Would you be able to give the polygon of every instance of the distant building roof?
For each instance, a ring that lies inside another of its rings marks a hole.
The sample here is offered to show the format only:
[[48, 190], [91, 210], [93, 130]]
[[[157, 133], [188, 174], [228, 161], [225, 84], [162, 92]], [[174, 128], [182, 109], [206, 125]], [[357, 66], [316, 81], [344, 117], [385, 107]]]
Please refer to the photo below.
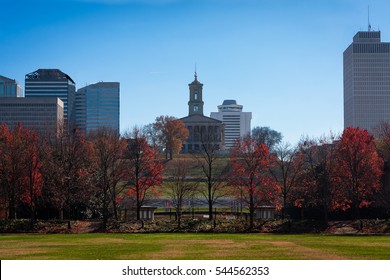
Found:
[[222, 105], [237, 105], [237, 104], [236, 100], [224, 100]]
[[79, 89], [79, 91], [84, 90], [87, 88], [103, 88], [114, 87], [118, 87], [119, 89], [120, 83], [118, 82], [99, 82], [94, 84], [88, 85]]
[[67, 79], [71, 81], [73, 83], [75, 83], [71, 77], [60, 70], [58, 69], [39, 69], [35, 71], [26, 75], [25, 78], [27, 80], [54, 80]]
[[4, 81], [5, 82], [11, 83], [12, 82], [17, 82], [14, 80], [0, 75], [0, 80]]

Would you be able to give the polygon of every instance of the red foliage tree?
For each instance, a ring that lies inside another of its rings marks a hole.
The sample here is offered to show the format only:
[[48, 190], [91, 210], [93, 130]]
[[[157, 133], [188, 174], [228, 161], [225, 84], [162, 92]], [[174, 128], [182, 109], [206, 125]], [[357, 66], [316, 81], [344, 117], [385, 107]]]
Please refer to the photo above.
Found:
[[370, 196], [375, 192], [379, 190], [381, 186], [381, 181], [383, 161], [378, 154], [374, 142], [374, 138], [365, 130], [350, 127], [345, 129], [341, 137], [337, 150], [337, 176], [335, 179], [338, 186], [336, 190], [338, 194], [333, 202], [333, 208], [345, 210], [349, 208], [353, 208], [355, 217], [358, 217], [360, 208], [369, 206], [371, 203]]
[[21, 156], [24, 162], [24, 170], [23, 191], [21, 197], [21, 201], [25, 203], [29, 207], [31, 222], [32, 224], [35, 219], [35, 208], [37, 203], [36, 199], [41, 196], [43, 184], [41, 155], [40, 152], [44, 152], [39, 149], [45, 147], [40, 146], [38, 134], [34, 131], [23, 129], [21, 142], [22, 142], [24, 147], [24, 151]]
[[157, 152], [148, 144], [146, 137], [142, 135], [138, 129], [134, 129], [127, 139], [127, 148], [125, 152], [125, 158], [127, 162], [126, 175], [128, 179], [127, 185], [129, 188], [128, 194], [130, 198], [135, 198], [136, 204], [137, 220], [140, 220], [140, 212], [141, 208], [144, 204], [147, 195], [151, 190], [153, 186], [160, 186], [162, 183], [162, 175], [163, 167], [161, 162], [158, 158]]
[[271, 177], [268, 171], [271, 166], [273, 161], [273, 157], [269, 152], [268, 147], [263, 143], [257, 144], [250, 136], [239, 140], [232, 151], [231, 159], [232, 169], [230, 179], [232, 185], [238, 187], [242, 194], [244, 203], [248, 206], [250, 214], [250, 228], [253, 228], [253, 218], [256, 207], [263, 203], [268, 203], [276, 204], [280, 192], [280, 188]]
[[31, 219], [32, 223], [35, 218], [35, 212], [36, 200], [41, 194], [42, 187], [43, 183], [41, 171], [42, 167], [39, 150], [39, 138], [37, 133], [31, 130], [24, 128], [19, 124], [15, 129], [10, 130], [4, 123], [0, 129], [0, 185], [8, 214], [8, 218], [12, 219], [15, 218], [16, 206], [18, 202], [25, 203], [30, 211]]

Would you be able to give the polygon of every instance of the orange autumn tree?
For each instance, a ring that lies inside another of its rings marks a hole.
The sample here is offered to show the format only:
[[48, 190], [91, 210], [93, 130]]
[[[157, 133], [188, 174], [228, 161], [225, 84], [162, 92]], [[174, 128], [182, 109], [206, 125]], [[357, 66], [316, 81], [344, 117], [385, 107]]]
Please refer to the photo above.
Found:
[[182, 121], [171, 116], [159, 116], [153, 124], [153, 129], [156, 135], [157, 141], [162, 148], [165, 151], [166, 159], [172, 159], [174, 155], [178, 154], [181, 150], [183, 144], [188, 137], [189, 136], [189, 132], [185, 125]]
[[232, 170], [230, 176], [230, 180], [232, 185], [240, 189], [242, 196], [243, 202], [248, 206], [250, 214], [250, 229], [253, 229], [254, 219], [253, 221], [255, 209], [263, 203], [270, 204], [276, 204], [280, 192], [280, 188], [271, 177], [269, 173], [269, 168], [272, 166], [274, 159], [273, 155], [269, 152], [268, 148], [264, 143], [257, 144], [253, 138], [249, 137], [246, 137], [238, 140], [231, 154], [231, 158]]
[[363, 207], [368, 207], [371, 203], [370, 196], [380, 189], [382, 172], [383, 161], [378, 154], [374, 142], [374, 138], [365, 130], [349, 127], [344, 130], [337, 148], [336, 158], [337, 157], [335, 184], [336, 182], [338, 185], [336, 198], [333, 202], [333, 208], [345, 210], [351, 208], [353, 209], [355, 218], [359, 218], [359, 210]]

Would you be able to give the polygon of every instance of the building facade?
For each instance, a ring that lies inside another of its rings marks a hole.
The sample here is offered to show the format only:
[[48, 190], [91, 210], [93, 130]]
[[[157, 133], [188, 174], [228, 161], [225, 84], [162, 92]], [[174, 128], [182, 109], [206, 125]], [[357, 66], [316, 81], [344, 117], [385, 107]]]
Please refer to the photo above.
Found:
[[224, 150], [224, 126], [222, 121], [204, 116], [203, 113], [203, 84], [198, 81], [196, 73], [195, 74], [195, 80], [189, 84], [189, 103], [188, 101], [189, 112], [188, 116], [180, 119], [185, 125], [189, 131], [189, 136], [185, 143], [183, 144], [182, 153], [192, 153], [200, 151], [206, 147], [212, 147], [217, 150]]
[[56, 135], [63, 129], [64, 109], [64, 103], [59, 98], [53, 97], [44, 97], [39, 98], [0, 98], [0, 124], [4, 123], [11, 128], [16, 128], [19, 123], [24, 127], [35, 130], [41, 135]]
[[73, 126], [75, 122], [74, 105], [75, 107], [75, 83], [70, 76], [57, 69], [38, 69], [38, 70], [28, 74], [25, 77], [25, 97], [55, 97], [59, 98], [63, 101], [64, 105], [64, 121], [66, 125]]
[[252, 112], [242, 112], [243, 106], [237, 104], [236, 100], [224, 100], [223, 104], [218, 106], [218, 112], [212, 112], [210, 115], [211, 118], [217, 119], [223, 122], [224, 126], [225, 149], [231, 149], [234, 145], [237, 139], [246, 135], [250, 135], [251, 131], [251, 126]]
[[358, 127], [363, 129], [367, 129], [370, 133], [375, 133], [376, 128], [383, 122], [390, 122], [390, 43], [385, 42], [381, 42], [381, 35], [380, 31], [373, 31], [369, 31], [359, 32], [353, 37], [353, 41], [343, 53], [344, 75], [344, 127]]
[[0, 98], [3, 97], [23, 97], [23, 93], [22, 88], [18, 82], [16, 80], [10, 79], [6, 77], [0, 75]]
[[75, 112], [76, 116], [76, 125], [85, 133], [104, 127], [114, 130], [119, 132], [120, 102], [120, 82], [100, 82], [95, 84], [89, 85], [78, 90], [76, 94]]

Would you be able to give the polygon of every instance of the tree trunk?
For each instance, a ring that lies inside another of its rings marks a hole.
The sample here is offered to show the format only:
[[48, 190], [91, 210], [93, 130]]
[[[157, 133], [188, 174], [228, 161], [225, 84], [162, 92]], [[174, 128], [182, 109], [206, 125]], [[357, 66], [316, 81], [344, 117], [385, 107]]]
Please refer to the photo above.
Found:
[[255, 213], [254, 204], [254, 199], [252, 193], [250, 196], [250, 203], [249, 207], [250, 215], [250, 222], [249, 229], [252, 230], [254, 225], [254, 211]]
[[15, 198], [13, 197], [11, 197], [9, 201], [9, 212], [8, 219], [14, 220], [16, 217], [16, 213]]
[[287, 197], [286, 193], [283, 193], [283, 202], [282, 215], [282, 219], [285, 219], [286, 213], [285, 214], [286, 210], [287, 202], [286, 203]]

